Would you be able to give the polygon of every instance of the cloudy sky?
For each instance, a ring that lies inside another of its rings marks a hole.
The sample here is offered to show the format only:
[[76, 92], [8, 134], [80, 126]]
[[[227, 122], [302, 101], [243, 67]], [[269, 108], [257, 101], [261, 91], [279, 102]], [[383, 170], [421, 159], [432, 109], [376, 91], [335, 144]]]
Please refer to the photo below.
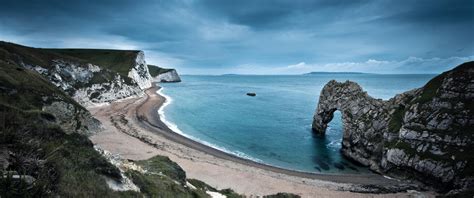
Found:
[[385, 73], [439, 73], [465, 61], [474, 60], [474, 0], [399, 0], [395, 1], [373, 0], [324, 0], [320, 1], [278, 0], [187, 0], [181, 1], [161, 0], [116, 0], [98, 1], [30, 0], [0, 0], [0, 40], [8, 41], [36, 47], [98, 48], [137, 49], [144, 50], [149, 64], [177, 68], [179, 73], [190, 74], [220, 74], [229, 73], [252, 74], [296, 74], [314, 71], [351, 71]]

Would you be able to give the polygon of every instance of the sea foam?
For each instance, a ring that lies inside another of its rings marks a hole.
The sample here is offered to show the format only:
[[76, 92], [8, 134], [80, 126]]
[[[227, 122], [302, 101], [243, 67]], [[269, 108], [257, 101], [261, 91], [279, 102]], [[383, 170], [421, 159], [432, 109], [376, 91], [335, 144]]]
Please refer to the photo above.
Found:
[[161, 87], [156, 93], [164, 97], [165, 98], [165, 102], [163, 104], [158, 110], [159, 117], [162, 122], [170, 129], [174, 132], [179, 134], [187, 138], [195, 141], [205, 145], [207, 146], [221, 151], [235, 156], [253, 161], [260, 163], [263, 163], [263, 161], [257, 158], [252, 157], [242, 152], [238, 151], [231, 151], [228, 149], [224, 147], [215, 145], [196, 137], [189, 135], [185, 133], [174, 123], [166, 119], [165, 108], [173, 102], [173, 99], [169, 96], [163, 93], [163, 87]]

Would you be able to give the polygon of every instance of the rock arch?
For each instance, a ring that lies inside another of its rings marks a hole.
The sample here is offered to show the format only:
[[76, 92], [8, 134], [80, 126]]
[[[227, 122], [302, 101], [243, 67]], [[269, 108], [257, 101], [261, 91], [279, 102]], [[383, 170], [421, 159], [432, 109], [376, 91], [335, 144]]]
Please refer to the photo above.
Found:
[[332, 80], [325, 85], [321, 92], [317, 109], [314, 116], [312, 127], [313, 131], [318, 134], [324, 135], [328, 124], [333, 119], [333, 115], [336, 110], [340, 111], [342, 115], [343, 131], [342, 151], [344, 155], [372, 168], [378, 169], [378, 163], [381, 159], [383, 134], [386, 130], [389, 117], [386, 108], [387, 102], [380, 99], [375, 99], [371, 97], [355, 82], [347, 81], [342, 83]]
[[470, 153], [474, 148], [474, 133], [473, 129], [474, 121], [474, 61], [468, 62], [435, 77], [421, 88], [405, 92], [385, 101], [370, 97], [357, 83], [348, 81], [342, 83], [332, 80], [326, 84], [321, 92], [317, 109], [315, 113], [312, 128], [315, 133], [324, 135], [328, 124], [332, 120], [335, 109], [342, 112], [343, 132], [342, 152], [345, 156], [368, 166], [373, 170], [395, 177], [402, 177], [416, 178], [420, 181], [433, 186], [442, 192], [454, 189], [468, 189], [474, 187], [474, 172], [472, 168], [474, 164], [474, 156]]

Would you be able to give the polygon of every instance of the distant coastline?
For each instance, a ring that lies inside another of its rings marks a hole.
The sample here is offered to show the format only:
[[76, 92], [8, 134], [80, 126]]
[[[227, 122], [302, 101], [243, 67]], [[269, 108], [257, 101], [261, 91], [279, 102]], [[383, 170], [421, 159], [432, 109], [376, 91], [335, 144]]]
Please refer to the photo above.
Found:
[[355, 75], [364, 74], [373, 74], [375, 73], [371, 73], [357, 72], [308, 72], [310, 73], [305, 73], [301, 75], [313, 75], [328, 74], [348, 74], [352, 75], [357, 74]]

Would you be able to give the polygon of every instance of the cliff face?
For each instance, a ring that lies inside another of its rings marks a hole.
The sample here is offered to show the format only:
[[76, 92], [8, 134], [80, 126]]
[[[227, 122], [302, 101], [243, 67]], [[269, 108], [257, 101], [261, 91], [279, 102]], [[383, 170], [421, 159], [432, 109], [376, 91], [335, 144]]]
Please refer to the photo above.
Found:
[[[100, 122], [94, 118], [87, 110], [58, 88], [46, 80], [39, 74], [24, 68], [20, 65], [8, 63], [0, 59], [0, 103], [1, 109], [20, 112], [24, 111], [29, 114], [34, 113], [39, 114], [43, 121], [51, 125], [57, 125], [68, 134], [73, 133], [77, 133], [85, 135], [89, 135], [99, 131], [101, 126]], [[5, 112], [0, 110], [0, 114]]]
[[313, 131], [320, 134], [324, 134], [328, 123], [332, 120], [333, 111], [341, 110], [344, 127], [342, 150], [344, 155], [363, 164], [368, 166], [375, 171], [397, 177], [416, 179], [436, 187], [441, 191], [447, 191], [453, 189], [473, 189], [474, 182], [474, 156], [467, 153], [474, 148], [474, 103], [474, 62], [467, 62], [434, 78], [423, 87], [397, 95], [393, 98], [386, 101], [370, 97], [357, 83], [348, 81], [342, 83], [331, 81], [323, 87], [313, 122]]
[[135, 59], [135, 61], [131, 69], [128, 74], [128, 78], [129, 77], [135, 81], [142, 90], [149, 88], [152, 86], [151, 80], [152, 78], [148, 69], [148, 67], [145, 60], [145, 56], [143, 51], [139, 51]]
[[173, 70], [160, 74], [157, 76], [153, 77], [153, 81], [158, 82], [181, 82], [181, 80], [177, 72], [173, 68]]
[[55, 85], [63, 90], [71, 96], [82, 105], [87, 106], [114, 101], [115, 100], [137, 95], [142, 95], [144, 89], [151, 87], [151, 77], [142, 51], [108, 50], [72, 49], [49, 49], [31, 48], [10, 43], [0, 42], [0, 48], [2, 55], [2, 59], [6, 61], [21, 65], [26, 68], [36, 71], [45, 77]]
[[178, 74], [175, 69], [167, 69], [152, 65], [148, 65], [149, 70], [154, 82], [181, 82], [181, 80]]

